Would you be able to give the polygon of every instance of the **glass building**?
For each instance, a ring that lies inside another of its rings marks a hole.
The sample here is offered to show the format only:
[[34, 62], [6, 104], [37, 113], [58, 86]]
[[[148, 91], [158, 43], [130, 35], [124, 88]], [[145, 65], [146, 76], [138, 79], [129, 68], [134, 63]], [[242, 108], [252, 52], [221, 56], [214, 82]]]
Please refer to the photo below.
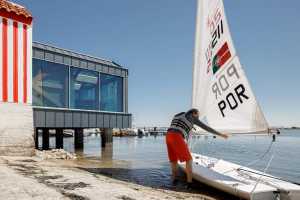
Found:
[[34, 111], [34, 119], [35, 127], [60, 127], [71, 128], [75, 127], [94, 128], [126, 128], [131, 127], [131, 114], [128, 113], [128, 70], [113, 62], [73, 52], [48, 45], [34, 42], [33, 47], [32, 78], [33, 86], [32, 91]]

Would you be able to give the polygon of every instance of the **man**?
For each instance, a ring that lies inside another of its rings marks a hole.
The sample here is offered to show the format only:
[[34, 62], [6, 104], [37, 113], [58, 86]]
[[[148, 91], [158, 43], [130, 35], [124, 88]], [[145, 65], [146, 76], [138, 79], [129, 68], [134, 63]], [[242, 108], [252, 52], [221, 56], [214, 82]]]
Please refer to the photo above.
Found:
[[177, 166], [178, 160], [182, 162], [186, 162], [187, 187], [189, 188], [192, 187], [192, 157], [187, 144], [184, 139], [188, 140], [190, 132], [193, 128], [194, 124], [209, 132], [222, 137], [226, 139], [228, 136], [227, 134], [221, 133], [209, 127], [203, 123], [199, 119], [199, 111], [196, 109], [192, 109], [188, 111], [176, 114], [173, 119], [170, 127], [167, 132], [166, 137], [166, 141], [169, 159], [171, 164], [172, 172], [172, 178], [173, 184], [177, 184], [176, 174], [177, 176]]

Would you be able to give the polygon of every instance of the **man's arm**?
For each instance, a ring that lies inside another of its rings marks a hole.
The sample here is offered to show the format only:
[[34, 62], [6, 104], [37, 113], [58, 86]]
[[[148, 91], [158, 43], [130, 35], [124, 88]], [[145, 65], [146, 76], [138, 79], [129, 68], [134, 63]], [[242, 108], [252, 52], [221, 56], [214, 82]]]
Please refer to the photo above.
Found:
[[194, 124], [211, 133], [219, 136], [224, 137], [224, 134], [221, 133], [210, 127], [203, 123], [197, 118], [196, 118], [191, 115], [187, 115], [187, 119], [188, 117], [190, 121], [191, 120], [193, 123]]
[[223, 134], [210, 127], [203, 123], [198, 119], [194, 119], [193, 122], [194, 120], [194, 124], [211, 133], [219, 136], [223, 136]]

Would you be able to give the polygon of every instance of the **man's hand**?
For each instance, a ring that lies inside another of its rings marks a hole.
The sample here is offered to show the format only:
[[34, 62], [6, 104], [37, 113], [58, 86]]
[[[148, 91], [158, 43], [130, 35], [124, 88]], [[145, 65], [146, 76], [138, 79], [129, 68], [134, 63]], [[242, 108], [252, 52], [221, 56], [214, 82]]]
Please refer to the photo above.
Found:
[[229, 139], [228, 138], [230, 135], [226, 133], [222, 133], [219, 135], [225, 139]]

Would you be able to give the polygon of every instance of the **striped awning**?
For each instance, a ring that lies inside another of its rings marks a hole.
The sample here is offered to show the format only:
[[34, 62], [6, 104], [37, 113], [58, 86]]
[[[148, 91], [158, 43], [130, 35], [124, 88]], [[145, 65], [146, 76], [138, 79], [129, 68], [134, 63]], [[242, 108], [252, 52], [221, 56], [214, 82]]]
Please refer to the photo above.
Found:
[[30, 12], [24, 7], [22, 6], [7, 0], [0, 0], [0, 16], [7, 18], [8, 18], [27, 24], [31, 24], [32, 20], [32, 16]]

